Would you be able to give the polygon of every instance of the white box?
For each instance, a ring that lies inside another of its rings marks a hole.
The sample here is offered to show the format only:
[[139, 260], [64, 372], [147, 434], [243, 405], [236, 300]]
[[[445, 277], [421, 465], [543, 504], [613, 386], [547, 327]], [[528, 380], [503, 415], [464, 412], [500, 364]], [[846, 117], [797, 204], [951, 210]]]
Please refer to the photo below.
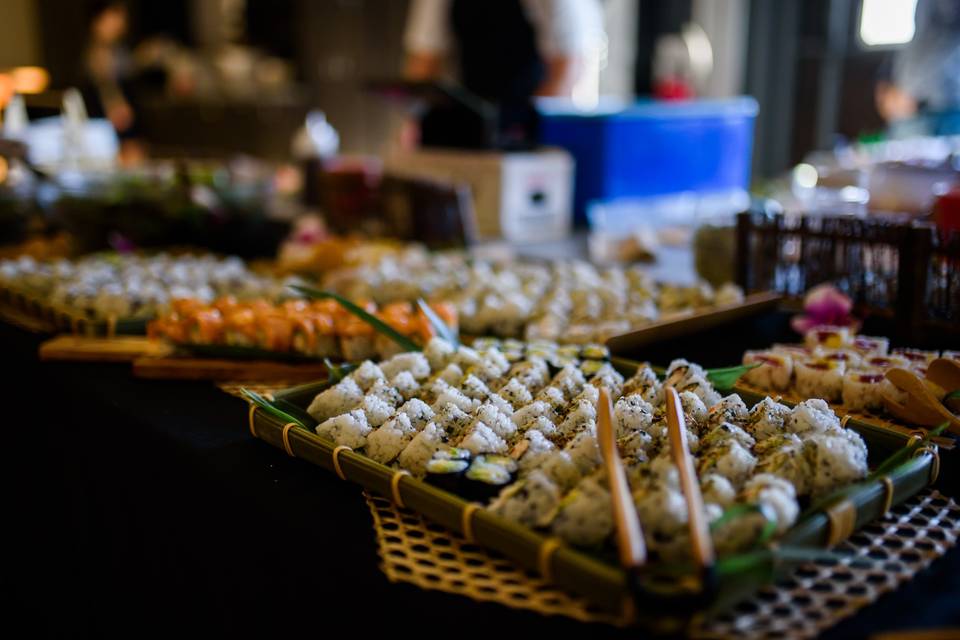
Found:
[[472, 194], [475, 217], [474, 226], [479, 240], [505, 239], [512, 242], [524, 243], [553, 241], [567, 237], [572, 228], [573, 159], [566, 151], [551, 148], [529, 152], [508, 152], [429, 149], [394, 154], [387, 160], [385, 168], [388, 173], [449, 181], [468, 185]]

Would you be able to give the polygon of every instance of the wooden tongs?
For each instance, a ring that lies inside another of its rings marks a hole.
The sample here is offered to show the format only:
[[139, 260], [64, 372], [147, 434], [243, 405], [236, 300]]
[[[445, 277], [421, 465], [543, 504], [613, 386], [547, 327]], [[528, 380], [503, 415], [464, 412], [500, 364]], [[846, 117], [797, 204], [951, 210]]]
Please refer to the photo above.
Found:
[[597, 433], [612, 499], [618, 549], [621, 564], [627, 573], [636, 600], [649, 608], [654, 602], [666, 612], [686, 609], [692, 601], [699, 602], [710, 596], [715, 588], [714, 553], [703, 502], [692, 459], [686, 443], [685, 420], [678, 394], [669, 385], [666, 389], [668, 430], [673, 458], [678, 470], [682, 490], [688, 507], [688, 523], [693, 554], [698, 569], [697, 574], [680, 581], [657, 580], [642, 573], [647, 559], [646, 545], [625, 471], [616, 446], [616, 432], [610, 395], [606, 388], [601, 387], [598, 411]]
[[933, 391], [942, 389], [946, 393], [960, 389], [960, 364], [948, 359], [939, 358], [933, 361], [928, 368], [926, 378], [922, 378], [914, 371], [902, 368], [892, 368], [886, 372], [886, 378], [901, 391], [908, 395], [904, 402], [884, 394], [884, 405], [889, 412], [908, 423], [928, 427], [933, 427], [948, 421], [950, 432], [960, 433], [960, 419], [951, 409], [956, 408], [955, 401], [948, 401], [949, 409]]

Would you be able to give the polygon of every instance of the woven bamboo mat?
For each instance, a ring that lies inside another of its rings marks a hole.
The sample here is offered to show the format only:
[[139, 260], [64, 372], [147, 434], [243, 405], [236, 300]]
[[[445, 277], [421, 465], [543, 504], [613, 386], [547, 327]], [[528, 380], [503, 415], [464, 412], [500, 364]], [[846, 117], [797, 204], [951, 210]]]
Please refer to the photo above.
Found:
[[[960, 528], [960, 505], [930, 489], [892, 510], [885, 518], [869, 526], [834, 549], [845, 558], [802, 565], [784, 579], [759, 591], [754, 597], [713, 618], [698, 622], [687, 632], [692, 637], [714, 639], [739, 638], [811, 638], [910, 579], [956, 543]], [[628, 620], [596, 609], [579, 597], [553, 587], [536, 574], [519, 568], [502, 556], [466, 542], [463, 538], [384, 498], [364, 492], [373, 517], [383, 571], [391, 581], [411, 583], [425, 589], [437, 590], [548, 615], [562, 615], [582, 621], [625, 626]]]

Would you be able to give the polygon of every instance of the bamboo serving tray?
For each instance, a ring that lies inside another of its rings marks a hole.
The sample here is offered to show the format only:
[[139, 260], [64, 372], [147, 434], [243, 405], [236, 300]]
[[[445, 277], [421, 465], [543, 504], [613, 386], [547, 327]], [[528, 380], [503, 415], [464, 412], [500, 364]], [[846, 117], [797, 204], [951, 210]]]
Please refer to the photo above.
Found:
[[74, 309], [52, 304], [40, 294], [23, 289], [8, 287], [0, 287], [0, 305], [7, 307], [21, 315], [36, 321], [35, 331], [40, 333], [67, 332], [77, 335], [111, 337], [115, 335], [145, 335], [148, 320], [140, 318], [112, 318], [104, 320], [93, 320]]
[[132, 362], [140, 358], [149, 357], [158, 358], [170, 354], [172, 349], [168, 344], [139, 336], [93, 337], [67, 334], [58, 336], [41, 344], [39, 348], [39, 356], [41, 360], [48, 361], [115, 362]]
[[[630, 600], [627, 577], [611, 557], [598, 556], [563, 544], [559, 539], [500, 518], [475, 503], [411, 477], [407, 472], [376, 463], [362, 454], [319, 436], [311, 430], [316, 423], [305, 410], [316, 394], [328, 386], [328, 382], [312, 383], [276, 393], [275, 405], [312, 428], [308, 429], [285, 423], [251, 405], [249, 423], [250, 433], [294, 457], [302, 458], [331, 471], [344, 480], [354, 482], [464, 536], [468, 541], [493, 549], [527, 569], [539, 572], [547, 581], [582, 595], [608, 611], [621, 611], [628, 601], [641, 621], [663, 618], [664, 602], [646, 603]], [[889, 509], [919, 492], [936, 478], [939, 461], [936, 447], [926, 447], [882, 478], [861, 485], [857, 490], [813, 513], [808, 513], [777, 542], [781, 545], [827, 547], [843, 541], [861, 527], [885, 514]], [[716, 610], [744, 598], [771, 579], [771, 572], [759, 572], [723, 579], [716, 597], [702, 605], [702, 611]], [[911, 442], [910, 438], [896, 433], [867, 429], [861, 432], [868, 445], [873, 465]], [[858, 422], [851, 419], [846, 425], [860, 431]], [[792, 565], [779, 563], [776, 570], [784, 571]], [[760, 400], [751, 394], [744, 394], [747, 402]], [[691, 616], [695, 611], [685, 610], [677, 615]]]
[[717, 306], [691, 315], [676, 317], [668, 317], [631, 332], [608, 339], [605, 344], [613, 353], [628, 353], [644, 346], [657, 342], [695, 333], [748, 317], [751, 317], [776, 308], [784, 297], [780, 294], [771, 292], [762, 292], [745, 296], [743, 302], [731, 305]]

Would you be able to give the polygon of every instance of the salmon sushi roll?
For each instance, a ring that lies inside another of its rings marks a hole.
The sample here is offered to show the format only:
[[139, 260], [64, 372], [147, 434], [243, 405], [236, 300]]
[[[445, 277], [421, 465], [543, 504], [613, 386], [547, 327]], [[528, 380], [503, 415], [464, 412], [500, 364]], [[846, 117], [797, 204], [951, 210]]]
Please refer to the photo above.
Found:
[[368, 324], [362, 320], [353, 316], [337, 320], [336, 327], [340, 342], [340, 350], [344, 360], [358, 362], [376, 357], [375, 330]]
[[233, 346], [251, 347], [257, 345], [257, 316], [253, 310], [249, 308], [241, 308], [232, 312], [226, 316], [225, 321], [224, 340], [226, 344]]
[[186, 339], [193, 344], [218, 344], [222, 342], [224, 330], [224, 318], [216, 308], [208, 308], [196, 311], [184, 322], [186, 329]]
[[293, 324], [291, 318], [275, 313], [273, 314], [265, 314], [258, 319], [259, 326], [257, 332], [259, 346], [265, 350], [279, 352], [289, 352], [292, 344]]

